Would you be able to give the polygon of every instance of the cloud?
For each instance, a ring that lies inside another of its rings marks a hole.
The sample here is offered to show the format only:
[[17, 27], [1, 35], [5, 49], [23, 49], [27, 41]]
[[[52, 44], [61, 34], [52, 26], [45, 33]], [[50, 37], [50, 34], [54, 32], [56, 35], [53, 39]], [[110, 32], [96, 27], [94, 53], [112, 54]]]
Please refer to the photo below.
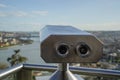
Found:
[[17, 12], [12, 12], [10, 15], [18, 17], [24, 17], [28, 15], [28, 13], [21, 11], [15, 11]]
[[6, 13], [2, 12], [0, 12], [0, 17], [6, 17], [8, 15]]
[[120, 23], [118, 22], [109, 22], [111, 23], [107, 23], [93, 24], [83, 24], [79, 25], [81, 24], [75, 25], [79, 28], [81, 28], [87, 30], [120, 30]]
[[40, 30], [44, 25], [40, 23], [36, 22], [31, 22], [27, 23], [21, 22], [0, 22], [0, 30], [9, 31], [40, 31]]
[[48, 11], [32, 11], [28, 13], [28, 12], [23, 11], [19, 11], [7, 12], [1, 11], [0, 13], [0, 17], [6, 17], [10, 16], [15, 17], [22, 17], [29, 16], [29, 17], [33, 16], [33, 17], [37, 15], [38, 17], [38, 15], [42, 16], [46, 16], [48, 13]]
[[0, 8], [4, 8], [8, 6], [4, 4], [0, 4]]
[[10, 16], [15, 17], [23, 17], [28, 16], [28, 13], [22, 11], [18, 11], [8, 12], [3, 12], [1, 10], [0, 14], [0, 17], [6, 17]]
[[33, 22], [31, 23], [20, 23], [20, 25], [25, 26], [31, 26], [35, 27], [43, 25], [41, 23], [37, 23]]
[[32, 11], [33, 14], [38, 15], [44, 16], [48, 15], [48, 11]]

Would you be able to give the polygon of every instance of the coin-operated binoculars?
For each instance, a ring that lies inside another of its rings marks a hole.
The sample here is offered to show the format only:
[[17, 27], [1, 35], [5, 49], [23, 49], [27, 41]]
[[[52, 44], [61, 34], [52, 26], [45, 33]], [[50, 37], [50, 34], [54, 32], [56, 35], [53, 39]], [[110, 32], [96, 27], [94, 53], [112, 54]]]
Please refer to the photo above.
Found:
[[43, 28], [40, 32], [40, 46], [41, 56], [44, 60], [45, 62], [52, 63], [62, 63], [58, 66], [58, 70], [54, 73], [50, 79], [51, 80], [77, 80], [74, 76], [70, 71], [69, 68], [69, 64], [67, 63], [94, 63], [98, 61], [101, 58], [103, 49], [103, 44], [93, 35], [89, 33], [75, 28], [71, 26], [67, 26], [51, 25], [47, 25], [47, 26]]

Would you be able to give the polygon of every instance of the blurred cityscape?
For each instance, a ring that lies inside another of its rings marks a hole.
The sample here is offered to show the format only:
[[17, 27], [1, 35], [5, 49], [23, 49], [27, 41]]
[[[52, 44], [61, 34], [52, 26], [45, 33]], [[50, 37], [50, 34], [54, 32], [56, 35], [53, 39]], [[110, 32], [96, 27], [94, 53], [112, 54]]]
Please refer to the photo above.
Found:
[[[103, 56], [101, 60], [96, 63], [72, 63], [69, 65], [74, 66], [87, 67], [98, 68], [109, 69], [120, 70], [120, 31], [87, 31], [95, 35], [102, 41], [104, 45], [103, 52]], [[39, 38], [39, 32], [9, 32], [1, 31], [0, 34], [0, 50], [5, 49], [10, 47], [8, 46], [22, 45], [31, 44], [35, 41], [34, 40], [30, 39], [35, 37]], [[97, 77], [91, 77], [87, 76], [86, 78], [85, 76], [86, 80], [96, 80], [99, 78]], [[6, 68], [6, 64], [2, 63], [1, 65], [0, 63], [0, 67], [2, 70], [5, 66]], [[105, 79], [98, 79], [101, 80], [116, 80], [114, 79], [107, 79], [103, 78]]]
[[[98, 61], [98, 65], [100, 64], [104, 64], [101, 67], [105, 66], [104, 67], [104, 68], [119, 69], [120, 67], [120, 31], [87, 31], [95, 35], [103, 42], [104, 46], [104, 50], [103, 54], [104, 52], [103, 56], [104, 55], [102, 60], [99, 63]], [[39, 37], [39, 32], [0, 32], [0, 48], [2, 48], [15, 45], [26, 44], [32, 44], [33, 40], [30, 39], [34, 37]], [[91, 65], [89, 64], [86, 66], [98, 67], [98, 66], [94, 64], [95, 65]], [[82, 63], [81, 66], [83, 66]]]
[[[90, 64], [92, 63], [88, 64], [89, 63], [76, 64], [76, 66], [89, 67], [98, 68], [111, 69], [115, 69], [120, 70], [120, 31], [87, 31], [95, 35], [103, 42], [104, 46], [103, 51], [103, 55], [102, 59], [98, 62], [96, 63], [94, 63]], [[74, 62], [73, 65], [75, 65]]]
[[33, 32], [35, 33], [31, 32], [0, 32], [0, 48], [6, 47], [19, 44], [29, 44], [33, 42], [30, 38], [33, 37], [39, 37], [38, 34], [39, 33]]

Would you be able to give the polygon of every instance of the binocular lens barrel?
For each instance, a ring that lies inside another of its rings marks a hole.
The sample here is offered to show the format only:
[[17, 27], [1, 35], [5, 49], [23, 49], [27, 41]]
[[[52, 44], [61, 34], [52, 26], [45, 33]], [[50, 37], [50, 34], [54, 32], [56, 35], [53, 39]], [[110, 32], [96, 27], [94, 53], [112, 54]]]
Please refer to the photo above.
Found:
[[90, 50], [89, 46], [87, 44], [83, 43], [82, 43], [78, 45], [76, 49], [78, 55], [83, 56], [81, 57], [86, 56], [89, 54]]
[[68, 45], [64, 44], [62, 44], [58, 46], [56, 50], [58, 54], [59, 55], [63, 57], [64, 57], [68, 54], [69, 50], [69, 49]]

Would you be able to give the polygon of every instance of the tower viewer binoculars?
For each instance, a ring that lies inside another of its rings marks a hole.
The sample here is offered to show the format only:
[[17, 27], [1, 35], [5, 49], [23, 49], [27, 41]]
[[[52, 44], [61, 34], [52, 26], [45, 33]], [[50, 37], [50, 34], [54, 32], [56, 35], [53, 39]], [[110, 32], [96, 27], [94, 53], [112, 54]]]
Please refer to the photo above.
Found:
[[53, 63], [77, 63], [80, 62], [78, 63], [90, 62], [88, 63], [92, 62], [96, 62], [101, 58], [103, 51], [103, 45], [100, 40], [95, 37], [95, 35], [89, 33], [78, 29], [71, 26], [67, 26], [53, 25], [48, 25], [44, 27], [40, 32], [40, 45], [41, 57], [46, 61], [44, 62]]

